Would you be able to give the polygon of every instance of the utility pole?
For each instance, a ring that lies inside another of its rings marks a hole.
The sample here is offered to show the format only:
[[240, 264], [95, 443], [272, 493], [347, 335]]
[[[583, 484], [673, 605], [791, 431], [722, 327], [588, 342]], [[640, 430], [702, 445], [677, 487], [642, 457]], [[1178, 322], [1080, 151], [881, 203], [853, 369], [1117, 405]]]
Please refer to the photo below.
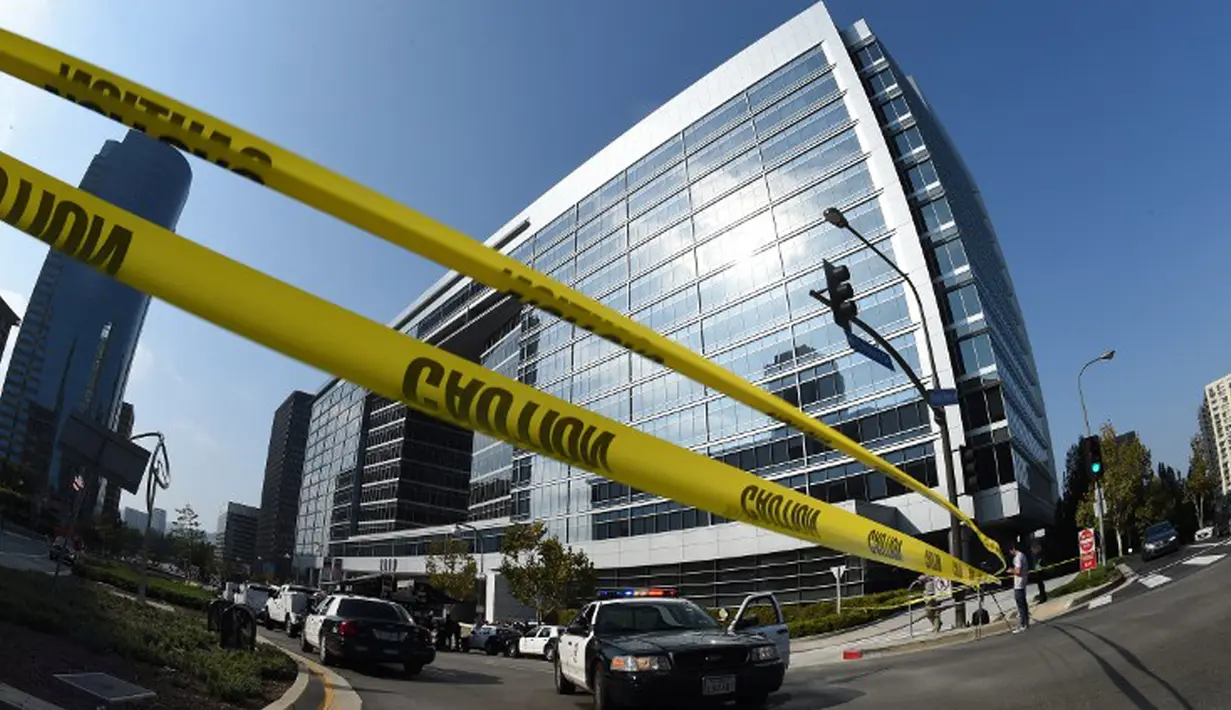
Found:
[[[1100, 480], [1102, 471], [1100, 461], [1100, 470], [1094, 473], [1100, 474], [1095, 479], [1095, 511], [1099, 526], [1099, 561], [1101, 565], [1106, 565], [1107, 557], [1104, 515], [1104, 499]], [[1081, 381], [1082, 375], [1089, 366], [1099, 361], [1111, 361], [1117, 352], [1113, 349], [1108, 351], [1084, 364], [1080, 370], [1077, 379], [1079, 398], [1083, 414], [1083, 419], [1087, 439], [1092, 436]]]

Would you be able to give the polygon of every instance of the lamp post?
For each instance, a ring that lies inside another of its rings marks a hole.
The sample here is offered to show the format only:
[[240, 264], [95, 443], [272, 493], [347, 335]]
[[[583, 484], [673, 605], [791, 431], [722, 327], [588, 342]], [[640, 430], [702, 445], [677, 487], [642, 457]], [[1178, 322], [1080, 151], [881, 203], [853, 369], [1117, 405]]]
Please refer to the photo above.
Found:
[[[1104, 505], [1101, 482], [1095, 479], [1095, 510], [1099, 526], [1099, 546], [1100, 564], [1106, 565], [1106, 544], [1104, 514]], [[1083, 414], [1083, 420], [1087, 438], [1092, 435], [1082, 385], [1082, 376], [1088, 367], [1098, 362], [1105, 361], [1110, 361], [1115, 358], [1115, 349], [1106, 352], [1084, 364], [1080, 370], [1077, 379], [1079, 398]]]
[[472, 538], [474, 542], [474, 551], [478, 558], [480, 577], [485, 579], [484, 563], [483, 554], [480, 548], [480, 541], [479, 532], [477, 528], [467, 523], [456, 523], [454, 529], [455, 535], [463, 528], [470, 530], [472, 534]]
[[[824, 218], [830, 224], [851, 234], [892, 268], [905, 282], [912, 293], [919, 309], [925, 343], [926, 354], [933, 381], [933, 389], [939, 389], [940, 383], [927, 319], [924, 315], [924, 309], [921, 297], [915, 285], [894, 261], [890, 259], [851, 225], [840, 210], [834, 207], [824, 210]], [[940, 429], [943, 473], [947, 489], [947, 496], [951, 505], [957, 507], [956, 479], [953, 467], [950, 435], [944, 408], [927, 402]], [[949, 550], [950, 554], [959, 559], [964, 559], [962, 552], [961, 522], [957, 516], [950, 513]]]

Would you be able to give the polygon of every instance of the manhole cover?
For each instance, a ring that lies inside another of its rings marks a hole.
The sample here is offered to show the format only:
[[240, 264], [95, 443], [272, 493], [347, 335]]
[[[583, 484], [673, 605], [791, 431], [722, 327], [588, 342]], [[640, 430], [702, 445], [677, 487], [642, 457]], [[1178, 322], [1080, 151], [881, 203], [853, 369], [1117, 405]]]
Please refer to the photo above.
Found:
[[108, 674], [95, 672], [96, 673], [54, 674], [55, 678], [87, 694], [108, 704], [114, 704], [149, 699], [155, 697], [156, 693]]

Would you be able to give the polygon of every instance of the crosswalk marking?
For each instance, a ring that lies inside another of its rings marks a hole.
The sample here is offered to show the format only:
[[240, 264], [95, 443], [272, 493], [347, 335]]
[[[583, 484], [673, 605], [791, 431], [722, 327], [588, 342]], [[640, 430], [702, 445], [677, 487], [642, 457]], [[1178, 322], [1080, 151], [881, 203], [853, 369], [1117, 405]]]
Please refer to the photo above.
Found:
[[1109, 594], [1105, 594], [1091, 600], [1088, 604], [1088, 609], [1094, 609], [1105, 605], [1111, 603], [1113, 597]]
[[1184, 561], [1184, 564], [1188, 565], [1203, 566], [1209, 565], [1220, 560], [1227, 555], [1223, 554], [1218, 554], [1216, 555], [1203, 555], [1190, 558]]
[[1154, 588], [1172, 581], [1169, 577], [1159, 574], [1151, 574], [1139, 579], [1139, 582], [1148, 588]]

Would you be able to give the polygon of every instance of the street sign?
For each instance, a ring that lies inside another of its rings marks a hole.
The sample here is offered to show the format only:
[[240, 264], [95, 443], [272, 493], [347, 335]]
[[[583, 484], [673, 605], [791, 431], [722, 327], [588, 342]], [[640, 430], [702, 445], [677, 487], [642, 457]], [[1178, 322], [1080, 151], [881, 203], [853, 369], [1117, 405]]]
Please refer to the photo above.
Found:
[[895, 370], [891, 356], [848, 330], [846, 334], [848, 343], [851, 348], [890, 370]]
[[951, 582], [947, 579], [938, 577], [934, 577], [934, 584], [933, 588], [935, 597], [945, 597], [949, 595], [951, 591]]
[[958, 394], [956, 389], [933, 389], [928, 391], [929, 405], [933, 407], [940, 407], [953, 406], [958, 404]]
[[1093, 529], [1089, 528], [1084, 528], [1078, 531], [1078, 538], [1080, 557], [1080, 569], [1084, 571], [1092, 569], [1097, 566], [1097, 556], [1095, 536]]

